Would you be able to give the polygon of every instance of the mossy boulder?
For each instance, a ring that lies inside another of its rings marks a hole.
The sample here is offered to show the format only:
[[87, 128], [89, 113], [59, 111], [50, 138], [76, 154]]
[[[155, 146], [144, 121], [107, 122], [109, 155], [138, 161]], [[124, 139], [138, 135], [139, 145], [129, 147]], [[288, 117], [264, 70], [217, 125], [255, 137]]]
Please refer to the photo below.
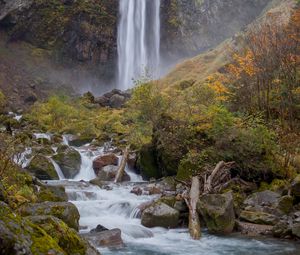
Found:
[[291, 196], [285, 195], [287, 196], [283, 196], [278, 200], [278, 204], [277, 208], [282, 212], [285, 214], [289, 214], [292, 211], [293, 207], [293, 200], [294, 200], [292, 196]]
[[163, 176], [159, 170], [155, 154], [155, 148], [150, 144], [147, 145], [144, 145], [141, 149], [139, 153], [137, 164], [137, 167], [141, 174], [143, 178], [147, 179], [154, 178], [158, 179], [159, 178]]
[[38, 178], [42, 180], [58, 180], [59, 178], [57, 173], [52, 163], [47, 157], [40, 155], [35, 155], [29, 164], [27, 168], [28, 171]]
[[58, 165], [60, 166], [61, 170], [63, 173], [65, 178], [69, 179], [73, 179], [80, 171], [81, 163], [81, 157], [79, 152], [72, 148], [67, 146], [60, 146], [62, 147], [58, 148], [57, 154], [53, 156], [53, 158]]
[[43, 203], [28, 204], [23, 206], [19, 208], [19, 213], [23, 216], [28, 216], [47, 215], [51, 215], [56, 217], [64, 221], [68, 226], [77, 230], [79, 229], [79, 220], [80, 216], [78, 210], [75, 205], [69, 202], [41, 202]]
[[150, 228], [154, 227], [175, 228], [178, 226], [179, 218], [179, 212], [168, 205], [162, 202], [156, 202], [144, 210], [142, 214], [141, 223], [146, 227], [150, 227]]
[[223, 194], [207, 194], [200, 196], [199, 200], [197, 204], [197, 210], [202, 216], [208, 228], [209, 232], [217, 234], [227, 234], [232, 232], [235, 224], [235, 216], [233, 202], [233, 197], [231, 192]]
[[82, 255], [86, 254], [87, 245], [86, 247], [86, 241], [82, 239], [74, 229], [69, 227], [61, 220], [53, 216], [48, 215], [46, 216], [33, 216], [25, 217], [32, 222], [37, 225], [41, 228], [56, 241], [61, 248], [68, 254], [77, 255]]
[[44, 202], [48, 201], [55, 202], [66, 202], [68, 201], [68, 197], [63, 186], [41, 186], [39, 192], [37, 193], [38, 201], [39, 202]]
[[7, 204], [0, 202], [0, 254], [19, 255], [23, 254], [30, 255], [40, 255], [47, 254], [64, 255], [68, 254], [63, 251], [63, 250], [53, 238], [45, 231], [37, 225], [33, 223], [29, 220], [21, 217], [17, 214], [11, 211]]
[[243, 210], [240, 215], [240, 219], [244, 221], [257, 224], [270, 225], [274, 225], [278, 222], [278, 218], [275, 215], [259, 211], [249, 211]]

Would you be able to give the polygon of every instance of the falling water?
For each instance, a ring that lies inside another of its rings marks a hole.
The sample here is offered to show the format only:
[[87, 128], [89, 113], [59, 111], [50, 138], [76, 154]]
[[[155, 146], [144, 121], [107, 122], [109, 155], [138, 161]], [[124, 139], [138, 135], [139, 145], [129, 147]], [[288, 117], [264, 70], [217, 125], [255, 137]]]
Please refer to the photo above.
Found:
[[133, 86], [135, 80], [139, 79], [145, 75], [155, 78], [160, 74], [158, 73], [160, 58], [160, 0], [120, 0], [119, 8], [120, 16], [118, 31], [118, 79], [118, 87], [123, 90], [125, 90]]

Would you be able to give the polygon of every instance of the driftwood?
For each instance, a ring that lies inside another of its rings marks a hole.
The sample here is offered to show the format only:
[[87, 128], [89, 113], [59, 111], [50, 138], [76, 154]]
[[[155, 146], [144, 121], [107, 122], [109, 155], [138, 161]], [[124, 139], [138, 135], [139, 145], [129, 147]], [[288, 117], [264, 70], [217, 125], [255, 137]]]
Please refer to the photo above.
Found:
[[199, 240], [201, 236], [201, 233], [199, 216], [196, 209], [198, 198], [199, 200], [200, 192], [200, 182], [198, 177], [193, 177], [192, 179], [192, 183], [190, 191], [189, 197], [185, 196], [184, 197], [186, 203], [189, 209], [189, 230], [191, 237], [195, 240]]
[[114, 182], [116, 183], [121, 182], [125, 172], [125, 169], [127, 162], [129, 154], [129, 148], [131, 147], [127, 146], [124, 151], [121, 163], [118, 169]]
[[211, 193], [216, 189], [218, 189], [223, 185], [221, 184], [230, 180], [230, 174], [229, 169], [233, 166], [234, 162], [230, 162], [226, 163], [224, 161], [220, 161], [216, 166], [207, 179], [205, 176], [204, 179], [203, 194]]

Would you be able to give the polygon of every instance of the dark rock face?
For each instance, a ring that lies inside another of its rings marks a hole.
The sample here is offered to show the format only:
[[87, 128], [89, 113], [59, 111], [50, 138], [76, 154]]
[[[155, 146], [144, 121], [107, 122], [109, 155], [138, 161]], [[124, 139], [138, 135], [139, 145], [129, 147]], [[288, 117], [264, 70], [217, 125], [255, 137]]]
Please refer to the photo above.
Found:
[[77, 230], [79, 229], [79, 220], [80, 216], [78, 211], [75, 205], [71, 203], [67, 202], [42, 202], [44, 203], [29, 204], [22, 206], [19, 210], [20, 214], [23, 216], [28, 216], [47, 215], [51, 215], [56, 217], [64, 221], [68, 226]]
[[92, 73], [100, 78], [105, 74], [106, 81], [112, 80], [115, 73], [115, 64], [117, 57], [117, 30], [118, 0], [110, 0], [100, 1], [96, 0], [88, 1], [83, 1], [63, 0], [65, 1], [49, 0], [36, 1], [28, 0], [11, 0], [13, 1], [2, 0], [0, 7], [0, 31], [3, 26], [8, 32], [11, 40], [19, 40], [26, 41], [38, 47], [50, 50], [55, 60], [61, 63], [73, 66], [79, 66], [84, 63], [87, 67], [88, 72]]
[[300, 175], [299, 175], [293, 180], [292, 185], [292, 192], [294, 196], [300, 197]]
[[231, 37], [245, 26], [253, 21], [262, 11], [271, 0], [256, 0], [252, 1], [242, 0], [230, 0], [226, 1], [220, 0], [204, 0], [200, 1], [192, 0], [162, 0], [162, 26], [161, 30], [162, 40], [162, 48], [161, 52], [166, 56], [163, 57], [172, 60], [179, 56], [185, 56], [198, 54], [199, 52], [215, 46], [227, 38]]

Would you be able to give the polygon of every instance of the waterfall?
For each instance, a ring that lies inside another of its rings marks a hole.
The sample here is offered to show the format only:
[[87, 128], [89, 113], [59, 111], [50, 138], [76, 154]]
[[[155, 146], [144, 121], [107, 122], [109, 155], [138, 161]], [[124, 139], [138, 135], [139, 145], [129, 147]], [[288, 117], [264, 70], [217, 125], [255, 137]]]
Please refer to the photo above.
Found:
[[120, 0], [119, 7], [120, 17], [118, 29], [118, 88], [125, 90], [132, 87], [134, 83], [133, 81], [140, 78], [145, 75], [155, 78], [159, 76], [160, 48], [160, 0]]

